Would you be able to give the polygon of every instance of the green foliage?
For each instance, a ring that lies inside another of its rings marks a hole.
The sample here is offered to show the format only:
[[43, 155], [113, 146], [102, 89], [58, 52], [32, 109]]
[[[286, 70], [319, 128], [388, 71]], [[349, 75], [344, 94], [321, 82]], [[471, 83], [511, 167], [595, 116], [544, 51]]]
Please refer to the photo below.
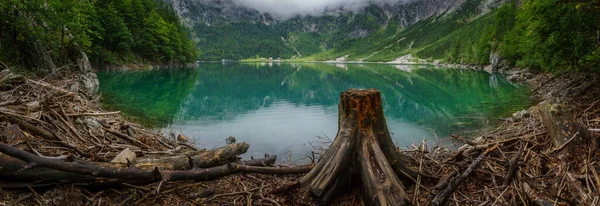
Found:
[[519, 8], [517, 1], [508, 2], [499, 8], [482, 16], [478, 12], [479, 0], [467, 0], [455, 13], [431, 17], [403, 30], [383, 28], [363, 38], [343, 41], [344, 43], [331, 50], [314, 55], [310, 59], [321, 60], [328, 60], [347, 55], [347, 60], [380, 61], [390, 61], [400, 56], [412, 53], [421, 58], [442, 60], [446, 62], [468, 64], [488, 64], [490, 52], [498, 52], [506, 59], [505, 63], [524, 67], [539, 68], [547, 71], [556, 72], [597, 69], [600, 64], [600, 40], [598, 36], [600, 29], [600, 0], [587, 1], [533, 0], [524, 1]]
[[451, 33], [432, 43], [415, 54], [422, 58], [428, 58], [441, 59], [447, 62], [467, 64], [487, 64], [489, 61], [489, 57], [491, 50], [491, 44], [494, 34], [497, 29], [493, 25], [494, 19], [492, 15], [487, 15], [467, 24]]
[[[491, 51], [499, 52], [510, 64], [525, 67], [537, 68], [556, 73], [578, 70], [586, 70], [597, 69], [600, 64], [599, 48], [600, 42], [598, 35], [600, 20], [600, 0], [588, 1], [531, 0], [525, 1], [519, 9], [514, 2], [505, 4], [495, 12], [493, 16], [484, 16], [438, 40], [416, 53], [421, 57], [442, 59], [449, 62], [458, 63], [487, 64], [487, 54]], [[474, 41], [479, 37], [479, 42]]]
[[600, 20], [600, 0], [585, 1], [581, 0], [573, 1], [543, 0], [541, 1], [525, 1], [518, 11], [516, 25], [506, 36], [502, 51], [509, 60], [520, 66], [539, 68], [549, 71], [558, 72], [585, 69], [597, 69], [599, 42], [598, 35]]
[[173, 10], [170, 5], [160, 0], [102, 0], [92, 1], [70, 0], [32, 0], [28, 1], [12, 0], [7, 0], [0, 4], [0, 39], [0, 60], [14, 66], [25, 67], [36, 67], [31, 62], [31, 57], [32, 44], [39, 44], [48, 50], [54, 62], [58, 65], [69, 63], [74, 60], [73, 51], [82, 50], [89, 53], [90, 58], [95, 65], [130, 62], [134, 60], [152, 63], [182, 63], [195, 61], [197, 53], [190, 39], [190, 32], [180, 23], [177, 15]]
[[100, 14], [97, 19], [102, 25], [95, 29], [105, 34], [95, 40], [98, 45], [103, 45], [95, 49], [92, 58], [96, 63], [101, 64], [131, 61], [130, 57], [139, 58], [155, 63], [182, 63], [195, 61], [197, 53], [190, 36], [190, 32], [180, 23], [179, 18], [175, 12], [169, 4], [163, 1], [147, 0], [100, 0], [96, 2], [96, 7]]
[[279, 58], [291, 58], [295, 53], [291, 47], [284, 45], [281, 31], [286, 32], [282, 26], [274, 27], [262, 24], [257, 24], [246, 22], [241, 22], [222, 26], [209, 26], [202, 24], [196, 24], [193, 29], [199, 36], [199, 40], [196, 46], [200, 48], [200, 58], [204, 60], [219, 61], [223, 59], [228, 59], [237, 60], [251, 58], [257, 56], [265, 58]]
[[261, 58], [307, 59], [306, 57], [323, 52], [330, 53], [332, 49], [338, 51], [350, 48], [366, 36], [379, 30], [387, 19], [377, 7], [371, 6], [358, 13], [348, 13], [335, 16], [309, 17], [303, 17], [266, 25], [261, 22], [248, 22], [244, 21], [232, 23], [220, 23], [216, 25], [210, 25], [203, 23], [199, 23], [194, 26], [194, 32], [198, 35], [199, 41], [197, 46], [200, 50], [199, 59], [204, 60], [210, 60], [215, 61], [225, 59], [240, 60], [238, 59]]

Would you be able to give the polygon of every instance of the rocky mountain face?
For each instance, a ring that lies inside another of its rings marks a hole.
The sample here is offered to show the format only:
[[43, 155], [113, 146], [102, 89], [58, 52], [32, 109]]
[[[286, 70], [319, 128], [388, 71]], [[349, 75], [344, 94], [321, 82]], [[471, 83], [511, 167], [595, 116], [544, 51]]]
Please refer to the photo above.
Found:
[[[434, 17], [441, 17], [452, 14], [463, 7], [471, 7], [472, 15], [481, 15], [486, 13], [502, 4], [506, 0], [414, 0], [407, 3], [385, 4], [372, 3], [360, 10], [350, 11], [342, 9], [328, 9], [320, 15], [309, 15], [283, 19], [255, 9], [245, 7], [232, 0], [165, 0], [170, 2], [185, 24], [193, 28], [201, 55], [201, 60], [239, 59], [263, 57], [300, 58], [326, 51], [341, 45], [348, 45], [347, 42], [369, 36], [374, 32], [392, 23], [401, 28], [407, 28], [420, 21]], [[242, 44], [256, 43], [253, 48]], [[243, 51], [223, 52], [222, 50], [245, 50]]]
[[[352, 16], [358, 15], [362, 12], [371, 12], [372, 15], [385, 21], [393, 19], [402, 27], [407, 27], [423, 19], [453, 11], [467, 0], [419, 0], [406, 3], [398, 3], [393, 5], [387, 4], [373, 4], [357, 12], [334, 9], [330, 11], [324, 11], [322, 15], [316, 16], [298, 16], [294, 18], [285, 20], [279, 20], [270, 14], [240, 5], [231, 0], [166, 0], [171, 2], [175, 10], [187, 24], [203, 24], [216, 26], [231, 23], [235, 23], [243, 21], [253, 23], [261, 23], [267, 25], [276, 24], [280, 22], [291, 21], [297, 22], [301, 21], [305, 21], [309, 23], [318, 23], [324, 20], [346, 15]], [[489, 2], [498, 0], [486, 0]]]
[[263, 14], [262, 12], [239, 5], [230, 0], [169, 0], [175, 10], [186, 24], [190, 25], [199, 24], [204, 24], [208, 26], [217, 26], [235, 22], [245, 21], [253, 23], [261, 23], [267, 25], [278, 22], [268, 14]]

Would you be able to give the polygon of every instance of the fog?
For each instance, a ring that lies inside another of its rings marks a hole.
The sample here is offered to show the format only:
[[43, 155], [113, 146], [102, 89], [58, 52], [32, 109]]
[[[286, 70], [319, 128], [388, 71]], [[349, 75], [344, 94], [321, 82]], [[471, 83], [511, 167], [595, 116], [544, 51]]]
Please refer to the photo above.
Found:
[[355, 11], [363, 8], [370, 3], [384, 4], [388, 4], [392, 5], [407, 2], [411, 0], [232, 0], [238, 5], [255, 9], [262, 12], [271, 14], [276, 17], [285, 19], [297, 16], [314, 15], [320, 15], [328, 12], [351, 11]]

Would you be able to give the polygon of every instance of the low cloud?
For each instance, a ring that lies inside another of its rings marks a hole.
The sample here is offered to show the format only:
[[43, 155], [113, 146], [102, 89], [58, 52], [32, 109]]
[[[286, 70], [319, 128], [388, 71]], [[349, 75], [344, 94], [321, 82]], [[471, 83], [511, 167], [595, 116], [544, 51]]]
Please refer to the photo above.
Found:
[[410, 0], [232, 0], [238, 5], [258, 10], [259, 11], [273, 15], [273, 16], [285, 19], [291, 18], [297, 16], [315, 15], [320, 15], [326, 12], [351, 11], [359, 10], [367, 6], [371, 3], [382, 4], [388, 4], [392, 5], [400, 3], [405, 3]]

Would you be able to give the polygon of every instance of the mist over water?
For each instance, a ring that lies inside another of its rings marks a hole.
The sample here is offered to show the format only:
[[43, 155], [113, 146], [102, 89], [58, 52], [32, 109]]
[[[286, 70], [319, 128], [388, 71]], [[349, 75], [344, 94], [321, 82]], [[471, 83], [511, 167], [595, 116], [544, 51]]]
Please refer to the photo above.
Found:
[[292, 160], [300, 160], [311, 150], [310, 143], [321, 141], [317, 136], [335, 138], [337, 131], [339, 93], [351, 88], [378, 88], [382, 94], [384, 111], [392, 138], [399, 147], [404, 148], [425, 138], [431, 143], [438, 141], [449, 143], [448, 135], [452, 133], [467, 133], [492, 126], [496, 118], [509, 115], [530, 105], [527, 89], [523, 86], [514, 85], [500, 77], [480, 71], [437, 68], [432, 66], [370, 64], [346, 64], [342, 65], [313, 63], [309, 64], [201, 64], [198, 69], [188, 70], [143, 71], [133, 72], [99, 72], [104, 104], [165, 131], [183, 132], [196, 146], [211, 148], [223, 146], [227, 137], [234, 136], [238, 142], [246, 141], [251, 145], [244, 157], [261, 156], [265, 153], [279, 155], [279, 161], [286, 160], [289, 154]]

